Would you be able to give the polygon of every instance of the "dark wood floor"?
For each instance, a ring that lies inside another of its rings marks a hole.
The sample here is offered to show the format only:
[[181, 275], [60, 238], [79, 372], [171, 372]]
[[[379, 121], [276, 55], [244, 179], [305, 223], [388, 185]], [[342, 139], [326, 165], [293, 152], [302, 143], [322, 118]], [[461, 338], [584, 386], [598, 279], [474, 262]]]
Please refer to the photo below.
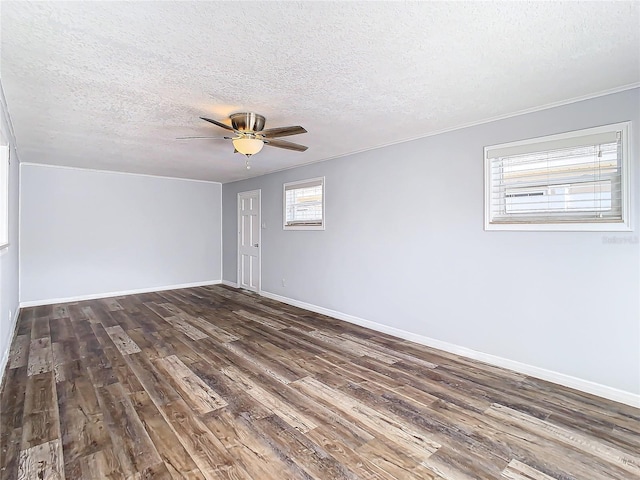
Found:
[[213, 286], [33, 308], [22, 310], [1, 395], [1, 478], [42, 479], [75, 478], [98, 479], [114, 478], [341, 479], [623, 479], [640, 478], [640, 410], [398, 339], [223, 286]]

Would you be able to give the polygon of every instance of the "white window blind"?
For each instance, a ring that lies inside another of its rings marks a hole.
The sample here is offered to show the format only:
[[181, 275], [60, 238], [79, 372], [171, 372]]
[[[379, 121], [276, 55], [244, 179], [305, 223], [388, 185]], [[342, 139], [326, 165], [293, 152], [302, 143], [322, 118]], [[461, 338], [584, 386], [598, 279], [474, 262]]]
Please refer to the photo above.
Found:
[[314, 229], [323, 228], [324, 214], [324, 178], [319, 178], [304, 181], [288, 183], [284, 184], [284, 227], [289, 228]]
[[0, 146], [0, 249], [8, 244], [8, 192], [9, 160], [9, 146]]
[[492, 225], [543, 224], [570, 225], [601, 224], [608, 225], [623, 224], [628, 217], [627, 144], [628, 124], [620, 124], [485, 148], [485, 225], [490, 230]]

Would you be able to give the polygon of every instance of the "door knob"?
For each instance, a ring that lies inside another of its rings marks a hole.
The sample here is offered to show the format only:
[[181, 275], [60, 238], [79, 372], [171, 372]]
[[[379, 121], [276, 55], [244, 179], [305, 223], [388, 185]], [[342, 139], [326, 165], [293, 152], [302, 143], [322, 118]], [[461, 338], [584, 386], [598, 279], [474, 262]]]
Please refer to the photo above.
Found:
[[260, 245], [257, 243], [256, 243], [252, 246], [257, 247]]

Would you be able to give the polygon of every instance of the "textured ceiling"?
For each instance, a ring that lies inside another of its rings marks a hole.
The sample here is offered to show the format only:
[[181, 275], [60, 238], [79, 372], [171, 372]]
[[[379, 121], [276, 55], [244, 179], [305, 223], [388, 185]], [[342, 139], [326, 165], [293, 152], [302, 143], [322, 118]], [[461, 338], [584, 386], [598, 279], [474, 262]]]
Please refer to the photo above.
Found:
[[[634, 84], [640, 81], [640, 2], [413, 2], [23, 2], [1, 1], [1, 77], [13, 123], [21, 161], [202, 179], [227, 182], [372, 148], [532, 108]], [[176, 140], [180, 135], [224, 135], [222, 130], [197, 118], [204, 115], [221, 120], [237, 111], [254, 111], [267, 116], [267, 128], [302, 124], [310, 133], [285, 139], [310, 146], [304, 153], [266, 147], [252, 159], [252, 170], [244, 170], [244, 159], [224, 140]]]

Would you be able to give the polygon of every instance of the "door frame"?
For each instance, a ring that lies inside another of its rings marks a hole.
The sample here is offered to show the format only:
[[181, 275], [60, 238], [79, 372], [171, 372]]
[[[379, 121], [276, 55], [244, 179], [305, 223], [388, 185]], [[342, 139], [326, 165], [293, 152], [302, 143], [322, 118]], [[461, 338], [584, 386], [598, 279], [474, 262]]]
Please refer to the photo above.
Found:
[[259, 275], [257, 281], [257, 293], [260, 294], [262, 282], [261, 283], [262, 273], [262, 256], [261, 252], [262, 248], [262, 236], [261, 232], [262, 228], [261, 188], [256, 190], [246, 191], [237, 193], [237, 219], [236, 229], [237, 233], [236, 242], [236, 247], [237, 253], [236, 260], [237, 264], [236, 273], [237, 274], [236, 287], [241, 289], [241, 255], [240, 251], [241, 237], [241, 202], [240, 200], [241, 196], [250, 196], [257, 195], [258, 199], [259, 220], [258, 231], [258, 255]]

